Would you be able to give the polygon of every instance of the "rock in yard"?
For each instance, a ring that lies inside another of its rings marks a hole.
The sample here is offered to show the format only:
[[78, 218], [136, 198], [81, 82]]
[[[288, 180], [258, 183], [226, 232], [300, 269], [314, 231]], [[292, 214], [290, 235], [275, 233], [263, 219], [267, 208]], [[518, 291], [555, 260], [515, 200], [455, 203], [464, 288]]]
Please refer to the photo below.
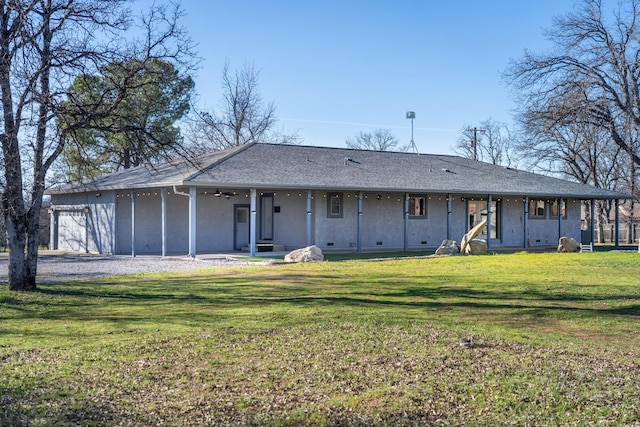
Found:
[[482, 255], [486, 254], [488, 249], [486, 241], [481, 239], [474, 239], [467, 243], [465, 254], [470, 255]]
[[314, 245], [295, 250], [285, 255], [284, 262], [304, 262], [323, 261], [324, 257], [320, 248]]
[[559, 252], [580, 252], [580, 245], [574, 238], [568, 237], [561, 237], [559, 240], [559, 244], [557, 250]]
[[458, 253], [460, 252], [460, 248], [455, 240], [450, 240], [444, 239], [446, 240], [443, 240], [439, 248], [435, 251], [435, 255], [446, 255]]

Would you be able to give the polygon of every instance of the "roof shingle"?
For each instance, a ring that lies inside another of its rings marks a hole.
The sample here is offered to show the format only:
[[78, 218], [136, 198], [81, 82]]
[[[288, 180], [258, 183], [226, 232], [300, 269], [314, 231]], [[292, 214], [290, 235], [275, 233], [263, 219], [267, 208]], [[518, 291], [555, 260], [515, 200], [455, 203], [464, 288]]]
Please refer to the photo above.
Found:
[[102, 176], [89, 184], [60, 186], [52, 189], [48, 193], [59, 193], [113, 189], [145, 188], [162, 186], [185, 185], [237, 188], [279, 189], [286, 188], [319, 190], [390, 191], [479, 195], [527, 195], [531, 197], [553, 197], [610, 199], [631, 197], [624, 194], [560, 179], [476, 161], [456, 156], [371, 151], [354, 149], [256, 143], [217, 152], [194, 160], [160, 164], [153, 167], [140, 167]]

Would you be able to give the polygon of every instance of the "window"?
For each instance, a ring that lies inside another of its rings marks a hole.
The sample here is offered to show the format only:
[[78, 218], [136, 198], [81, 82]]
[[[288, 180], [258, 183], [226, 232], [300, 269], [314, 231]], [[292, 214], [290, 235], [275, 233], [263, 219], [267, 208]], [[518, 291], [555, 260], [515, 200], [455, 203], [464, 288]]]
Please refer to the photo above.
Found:
[[545, 200], [531, 199], [529, 202], [529, 218], [546, 218], [545, 209]]
[[[557, 218], [558, 216], [558, 212], [559, 200], [555, 200], [551, 202], [551, 217]], [[562, 202], [560, 209], [562, 217], [562, 219], [566, 219], [566, 203], [563, 199]]]
[[273, 193], [265, 193], [261, 195], [260, 204], [260, 232], [262, 240], [273, 240], [274, 218], [274, 197]]
[[414, 218], [426, 218], [427, 214], [426, 205], [426, 197], [422, 195], [409, 195], [409, 217]]
[[327, 218], [343, 218], [343, 197], [342, 193], [327, 193]]

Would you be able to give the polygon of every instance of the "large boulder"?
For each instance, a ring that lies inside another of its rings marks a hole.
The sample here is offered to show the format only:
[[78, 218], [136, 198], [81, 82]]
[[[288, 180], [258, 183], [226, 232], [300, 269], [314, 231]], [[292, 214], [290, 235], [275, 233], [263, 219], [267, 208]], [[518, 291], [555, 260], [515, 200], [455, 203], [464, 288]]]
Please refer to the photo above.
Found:
[[455, 254], [460, 252], [460, 248], [458, 244], [455, 240], [450, 240], [444, 239], [439, 248], [435, 251], [435, 255], [448, 255]]
[[568, 237], [560, 237], [557, 252], [580, 252], [580, 245], [574, 238]]
[[474, 227], [466, 234], [465, 234], [461, 240], [460, 247], [460, 252], [464, 253], [468, 253], [467, 248], [471, 241], [472, 241], [479, 235], [480, 235], [488, 220], [484, 219]]
[[483, 255], [487, 253], [488, 247], [486, 241], [482, 239], [472, 239], [467, 245], [464, 253], [468, 255]]
[[323, 261], [324, 257], [322, 252], [320, 248], [314, 245], [295, 250], [285, 255], [284, 262], [304, 262]]

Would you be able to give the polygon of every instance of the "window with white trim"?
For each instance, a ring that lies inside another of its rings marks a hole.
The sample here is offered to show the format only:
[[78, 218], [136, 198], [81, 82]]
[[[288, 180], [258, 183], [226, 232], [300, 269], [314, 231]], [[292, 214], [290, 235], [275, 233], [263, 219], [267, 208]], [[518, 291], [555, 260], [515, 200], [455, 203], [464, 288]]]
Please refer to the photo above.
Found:
[[327, 193], [327, 218], [343, 218], [343, 193]]

